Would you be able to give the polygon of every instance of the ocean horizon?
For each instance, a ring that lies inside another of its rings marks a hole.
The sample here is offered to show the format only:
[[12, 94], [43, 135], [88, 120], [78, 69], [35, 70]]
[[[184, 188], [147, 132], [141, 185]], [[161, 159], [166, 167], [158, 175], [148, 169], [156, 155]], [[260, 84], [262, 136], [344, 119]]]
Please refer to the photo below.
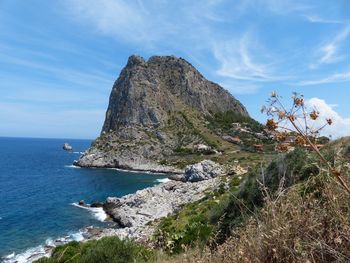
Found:
[[[92, 140], [84, 139], [29, 138], [7, 137], [0, 137], [0, 198], [1, 202], [0, 217], [0, 258], [10, 255], [16, 255], [40, 248], [58, 238], [67, 236], [74, 240], [80, 240], [79, 230], [88, 226], [108, 227], [112, 222], [104, 221], [106, 216], [102, 209], [93, 210], [83, 209], [75, 205], [81, 200], [90, 203], [97, 201], [103, 202], [108, 196], [122, 196], [161, 182], [165, 175], [123, 171], [114, 169], [91, 169], [75, 167], [71, 164], [90, 146]], [[65, 151], [61, 148], [66, 141], [74, 147], [72, 151]]]

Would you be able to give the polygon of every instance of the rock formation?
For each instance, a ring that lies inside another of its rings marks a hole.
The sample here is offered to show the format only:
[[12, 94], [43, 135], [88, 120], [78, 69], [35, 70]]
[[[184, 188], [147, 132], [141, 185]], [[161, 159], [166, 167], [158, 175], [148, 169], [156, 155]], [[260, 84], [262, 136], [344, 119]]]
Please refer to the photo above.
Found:
[[62, 146], [63, 150], [69, 151], [72, 151], [73, 150], [72, 146], [67, 143], [64, 143], [63, 148]]
[[127, 195], [119, 198], [115, 197], [108, 197], [104, 205], [104, 209], [121, 228], [128, 228], [127, 231], [131, 231], [135, 228], [139, 228], [156, 219], [168, 216], [172, 214], [183, 205], [189, 203], [197, 201], [203, 198], [207, 189], [211, 191], [217, 188], [220, 183], [220, 178], [215, 178], [213, 179], [192, 183], [188, 183], [176, 181], [172, 181], [137, 191], [136, 193]]
[[143, 57], [132, 55], [128, 60], [127, 64], [114, 84], [110, 97], [105, 120], [100, 137], [95, 140], [89, 150], [82, 155], [75, 165], [86, 167], [111, 167], [127, 169], [169, 172], [178, 172], [182, 171], [169, 164], [164, 164], [163, 160], [168, 160], [178, 148], [191, 147], [196, 144], [209, 144], [201, 133], [205, 128], [204, 124], [207, 116], [220, 112], [232, 111], [245, 116], [249, 116], [243, 105], [224, 89], [218, 85], [205, 79], [192, 65], [183, 59], [172, 56], [153, 56], [147, 62]]

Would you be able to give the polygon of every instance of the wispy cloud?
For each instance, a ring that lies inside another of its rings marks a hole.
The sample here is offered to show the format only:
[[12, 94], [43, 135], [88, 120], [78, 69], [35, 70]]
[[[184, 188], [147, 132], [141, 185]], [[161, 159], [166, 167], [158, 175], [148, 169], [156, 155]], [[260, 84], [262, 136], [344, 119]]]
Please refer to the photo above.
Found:
[[[83, 86], [88, 87], [98, 88], [102, 86], [111, 86], [115, 77], [116, 76], [109, 75], [103, 72], [99, 72], [98, 70], [88, 71], [73, 69], [56, 65], [54, 63], [50, 63], [41, 61], [33, 61], [29, 59], [20, 57], [5, 55], [7, 54], [0, 54], [1, 62], [8, 65], [14, 66], [14, 65], [24, 70], [30, 71], [33, 75], [36, 74], [47, 74], [51, 77], [56, 78], [58, 77], [61, 80], [75, 84]], [[3, 71], [0, 75], [0, 77], [5, 74]]]
[[340, 54], [339, 55], [339, 50], [344, 41], [346, 40], [349, 35], [350, 31], [350, 26], [348, 25], [340, 32], [330, 41], [320, 47], [317, 52], [319, 54], [319, 58], [316, 63], [310, 65], [310, 68], [317, 68], [319, 65], [324, 64], [328, 64], [337, 62], [344, 58], [344, 55]]
[[336, 73], [326, 77], [310, 80], [304, 80], [299, 82], [298, 85], [303, 86], [314, 85], [332, 83], [345, 82], [349, 82], [350, 80], [350, 71], [345, 71], [347, 72]]
[[264, 1], [259, 1], [266, 5], [269, 9], [271, 11], [275, 13], [283, 15], [285, 14], [298, 12], [303, 12], [310, 9], [311, 7], [304, 2], [300, 1], [290, 0], [286, 0], [282, 1], [278, 0], [262, 0]]
[[89, 0], [67, 0], [65, 3], [68, 11], [74, 16], [76, 20], [86, 22], [102, 33], [114, 36], [118, 40], [122, 39], [131, 42], [149, 41], [156, 37], [156, 30], [152, 32], [150, 25], [150, 20], [146, 20], [149, 14], [138, 1], [129, 2], [120, 0], [103, 0], [99, 1]]
[[230, 92], [235, 95], [240, 95], [245, 94], [243, 95], [250, 94], [255, 94], [261, 87], [258, 85], [250, 83], [242, 83], [234, 81], [228, 80], [224, 80], [226, 81], [219, 82], [219, 84]]
[[339, 24], [343, 23], [343, 22], [339, 20], [335, 20], [323, 18], [317, 15], [309, 15], [307, 14], [303, 16], [310, 22], [313, 23], [332, 24]]
[[[183, 1], [151, 0], [147, 1], [105, 0], [96, 1], [92, 0], [66, 0], [64, 1], [67, 12], [77, 21], [85, 25], [89, 25], [94, 31], [113, 37], [115, 40], [136, 45], [142, 44], [144, 48], [153, 49], [157, 49], [164, 44], [168, 46], [175, 46], [181, 44], [173, 39], [182, 39], [192, 43], [200, 39], [207, 38], [204, 32], [207, 32], [210, 23], [224, 22], [223, 17], [216, 13], [214, 9], [224, 1], [218, 0], [203, 0], [200, 4], [189, 1]], [[197, 45], [189, 45], [193, 47]]]
[[95, 109], [74, 109], [57, 111], [56, 109], [44, 108], [40, 107], [40, 105], [30, 105], [18, 103], [0, 103], [0, 122], [7, 125], [0, 125], [0, 134], [4, 134], [14, 136], [23, 136], [22, 131], [24, 127], [26, 131], [25, 136], [32, 137], [47, 137], [47, 136], [59, 138], [93, 138], [95, 134], [99, 134], [103, 119], [105, 114], [105, 110]]
[[256, 58], [251, 51], [251, 49], [257, 52], [257, 46], [251, 47], [253, 45], [253, 41], [251, 41], [248, 34], [245, 34], [241, 39], [237, 40], [216, 43], [213, 48], [214, 56], [218, 60], [220, 64], [220, 68], [217, 72], [218, 75], [238, 80], [263, 81], [274, 81], [280, 79], [281, 77], [275, 75], [270, 65], [262, 63], [256, 61]]

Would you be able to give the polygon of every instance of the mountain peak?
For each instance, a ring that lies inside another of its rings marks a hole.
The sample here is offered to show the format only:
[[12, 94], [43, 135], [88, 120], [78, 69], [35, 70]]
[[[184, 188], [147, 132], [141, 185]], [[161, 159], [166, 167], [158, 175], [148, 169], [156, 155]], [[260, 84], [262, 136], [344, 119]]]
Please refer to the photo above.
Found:
[[[245, 107], [227, 91], [218, 85], [205, 79], [190, 63], [183, 59], [173, 56], [152, 56], [146, 61], [143, 57], [132, 54], [129, 58], [126, 66], [113, 86], [105, 119], [100, 138], [96, 140], [91, 149], [78, 161], [78, 165], [85, 166], [131, 168], [151, 170], [150, 166], [159, 171], [156, 160], [173, 155], [175, 150], [180, 147], [192, 145], [196, 143], [205, 143], [204, 136], [200, 133], [206, 129], [205, 124], [206, 118], [216, 113], [222, 113], [230, 111], [242, 116], [249, 117]], [[197, 129], [194, 123], [198, 123]]]

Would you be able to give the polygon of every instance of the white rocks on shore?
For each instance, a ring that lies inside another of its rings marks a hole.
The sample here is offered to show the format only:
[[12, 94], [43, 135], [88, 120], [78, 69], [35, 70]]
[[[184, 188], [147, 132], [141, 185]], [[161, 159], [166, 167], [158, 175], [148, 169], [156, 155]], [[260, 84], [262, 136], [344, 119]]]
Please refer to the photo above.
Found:
[[136, 193], [127, 195], [120, 198], [112, 197], [108, 197], [104, 205], [104, 209], [121, 228], [116, 230], [117, 236], [140, 239], [147, 238], [153, 231], [152, 227], [146, 226], [147, 223], [172, 214], [178, 210], [182, 205], [200, 200], [204, 197], [206, 191], [212, 191], [217, 188], [220, 182], [219, 176], [224, 174], [224, 169], [218, 164], [208, 159], [196, 164], [187, 166], [183, 175], [178, 175], [170, 177], [176, 180], [168, 182], [152, 187], [137, 191]]
[[108, 198], [104, 206], [106, 212], [119, 224], [121, 228], [116, 230], [116, 234], [122, 238], [124, 237], [140, 239], [149, 236], [152, 231], [150, 227], [145, 227], [146, 224], [152, 221], [172, 214], [182, 206], [182, 205], [200, 200], [204, 197], [206, 191], [211, 191], [218, 187], [220, 182], [219, 178], [215, 178], [208, 180], [192, 183], [176, 181], [172, 181], [138, 191], [134, 194], [127, 195], [120, 198], [112, 197]]

